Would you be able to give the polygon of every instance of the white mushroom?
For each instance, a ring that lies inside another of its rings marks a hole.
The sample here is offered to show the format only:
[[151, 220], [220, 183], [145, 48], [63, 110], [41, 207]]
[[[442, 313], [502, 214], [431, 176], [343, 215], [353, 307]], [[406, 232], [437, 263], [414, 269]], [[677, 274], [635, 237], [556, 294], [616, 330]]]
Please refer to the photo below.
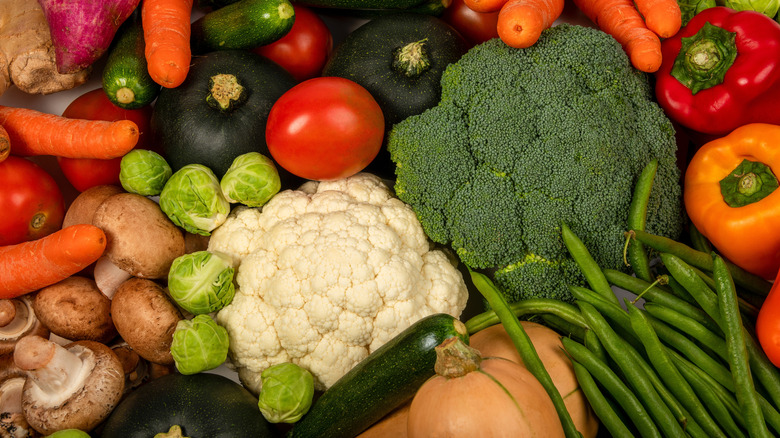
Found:
[[37, 335], [43, 337], [49, 337], [49, 329], [39, 320], [33, 307], [33, 299], [36, 294], [27, 294], [13, 299], [6, 299], [0, 300], [0, 355], [10, 354], [14, 351], [14, 346], [19, 339], [25, 336], [32, 335]]
[[14, 365], [12, 353], [0, 356], [0, 437], [7, 438], [28, 438], [40, 436], [37, 432], [29, 426], [22, 411], [22, 407], [21, 398], [23, 386], [26, 379], [23, 372]]
[[71, 428], [90, 431], [107, 417], [116, 406], [121, 398], [124, 387], [124, 375], [121, 363], [111, 349], [105, 345], [94, 341], [78, 341], [62, 346], [38, 336], [27, 336], [18, 341], [13, 354], [14, 364], [25, 373], [27, 378], [22, 391], [22, 409], [29, 424], [40, 433], [48, 435], [58, 430]]
[[111, 261], [108, 257], [104, 255], [99, 258], [95, 263], [93, 275], [98, 288], [107, 298], [111, 299], [120, 285], [125, 281], [132, 277], [130, 273], [120, 268]]

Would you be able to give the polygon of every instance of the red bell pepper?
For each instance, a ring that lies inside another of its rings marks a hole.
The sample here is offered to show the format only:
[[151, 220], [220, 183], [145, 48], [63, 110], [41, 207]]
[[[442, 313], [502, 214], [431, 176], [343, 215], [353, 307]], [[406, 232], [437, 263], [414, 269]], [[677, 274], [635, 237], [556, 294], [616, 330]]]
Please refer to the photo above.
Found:
[[700, 133], [723, 135], [742, 125], [759, 122], [780, 125], [780, 23], [760, 13], [752, 11], [738, 11], [720, 6], [703, 10], [695, 16], [674, 36], [662, 42], [662, 65], [656, 73], [656, 99], [669, 117], [683, 126]]

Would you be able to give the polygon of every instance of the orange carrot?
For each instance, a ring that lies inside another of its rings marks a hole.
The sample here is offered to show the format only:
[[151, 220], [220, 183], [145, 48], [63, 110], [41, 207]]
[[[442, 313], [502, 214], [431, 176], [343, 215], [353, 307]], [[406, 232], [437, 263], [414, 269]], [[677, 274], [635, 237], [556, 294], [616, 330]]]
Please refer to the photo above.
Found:
[[502, 41], [510, 47], [525, 48], [534, 44], [539, 38], [542, 31], [550, 27], [563, 11], [564, 5], [564, 0], [508, 0], [501, 9], [498, 16], [497, 28], [498, 34]]
[[661, 63], [661, 43], [659, 37], [653, 32], [647, 28], [645, 23], [632, 0], [574, 0], [575, 5], [593, 22], [603, 31], [613, 36], [628, 55], [633, 66], [642, 71], [649, 73], [657, 71]]
[[87, 224], [72, 225], [36, 240], [0, 247], [0, 299], [13, 298], [42, 288], [60, 281], [77, 273], [97, 260], [104, 252], [106, 245], [106, 236], [100, 228]]
[[13, 148], [14, 155], [25, 156], [48, 155], [70, 158], [84, 158], [107, 159], [121, 157], [136, 146], [139, 136], [138, 126], [130, 120], [108, 121], [69, 118], [41, 112], [31, 109], [0, 106], [0, 123], [6, 130]]
[[10, 154], [10, 139], [8, 134], [1, 124], [0, 127], [0, 162], [3, 162]]
[[470, 9], [476, 12], [494, 12], [499, 11], [508, 0], [464, 0], [464, 4]]
[[680, 30], [682, 20], [680, 7], [676, 0], [635, 0], [636, 7], [644, 19], [647, 27], [661, 38], [668, 38], [674, 35]]
[[190, 38], [191, 34], [191, 16], [193, 5], [193, 0], [143, 0], [141, 8], [144, 38], [145, 42], [145, 55], [149, 74], [155, 82], [166, 88], [174, 88], [181, 84], [187, 76], [191, 60]]

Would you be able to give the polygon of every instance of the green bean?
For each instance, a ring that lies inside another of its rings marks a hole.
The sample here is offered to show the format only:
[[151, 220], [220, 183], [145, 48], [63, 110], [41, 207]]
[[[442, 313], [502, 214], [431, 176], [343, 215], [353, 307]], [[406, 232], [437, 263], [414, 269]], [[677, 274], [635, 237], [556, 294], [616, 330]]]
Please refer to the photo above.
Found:
[[600, 422], [609, 432], [612, 437], [617, 438], [634, 438], [633, 433], [625, 424], [621, 418], [615, 411], [610, 404], [587, 369], [577, 361], [571, 360], [576, 379], [594, 413], [598, 417]]
[[483, 274], [469, 270], [473, 284], [495, 312], [512, 340], [526, 367], [539, 382], [548, 394], [557, 412], [567, 438], [582, 438], [581, 434], [577, 431], [570, 414], [561, 395], [541, 360], [533, 344], [517, 318], [512, 312], [504, 297], [489, 278]]
[[678, 297], [694, 305], [697, 305], [696, 301], [684, 287], [683, 289], [682, 285], [670, 275], [667, 275], [668, 279], [667, 281], [671, 292]]
[[583, 328], [553, 314], [540, 314], [539, 316], [547, 326], [553, 329], [562, 335], [565, 336], [580, 340], [584, 339], [585, 334], [588, 330]]
[[643, 367], [631, 355], [626, 354], [629, 350], [636, 351], [630, 344], [623, 339], [612, 329], [607, 321], [590, 303], [578, 301], [581, 313], [596, 334], [608, 353], [634, 389], [642, 403], [667, 437], [682, 437], [686, 436], [685, 432], [675, 416], [660, 395]]
[[780, 375], [777, 368], [768, 358], [753, 336], [745, 330], [745, 338], [750, 364], [751, 370], [757, 382], [765, 391], [775, 406], [780, 406]]
[[732, 414], [714, 390], [703, 378], [693, 371], [687, 366], [681, 366], [676, 363], [676, 367], [692, 388], [701, 399], [713, 416], [717, 420], [729, 437], [740, 438], [745, 436], [744, 432], [736, 423]]
[[633, 305], [628, 304], [627, 308], [631, 324], [635, 332], [642, 342], [650, 362], [666, 386], [682, 405], [701, 426], [709, 437], [726, 437], [726, 435], [702, 405], [697, 395], [669, 358], [666, 347], [662, 344], [645, 313]]
[[[712, 256], [708, 253], [696, 250], [684, 244], [665, 237], [651, 234], [641, 230], [635, 230], [635, 238], [644, 244], [654, 249], [660, 253], [670, 253], [680, 258], [689, 264], [705, 271], [712, 272], [713, 268], [713, 263]], [[772, 284], [759, 276], [750, 273], [732, 263], [727, 262], [729, 269], [736, 284], [744, 289], [748, 292], [765, 297], [768, 294]]]
[[617, 303], [618, 299], [597, 263], [592, 257], [587, 248], [577, 235], [564, 223], [561, 226], [562, 239], [569, 253], [578, 265], [586, 280], [593, 290], [609, 300]]
[[[532, 298], [519, 301], [510, 304], [510, 308], [513, 314], [518, 317], [540, 314], [554, 314], [571, 323], [585, 329], [587, 328], [587, 324], [580, 314], [578, 309], [572, 304], [555, 299], [537, 298]], [[489, 310], [480, 314], [474, 316], [465, 322], [469, 334], [473, 334], [488, 327], [499, 323], [499, 318], [493, 310]]]
[[713, 249], [711, 242], [703, 235], [693, 223], [688, 224], [689, 229], [689, 233], [692, 245], [695, 250], [706, 253], [710, 253]]
[[720, 357], [725, 360], [727, 357], [725, 340], [719, 335], [713, 332], [695, 320], [672, 309], [665, 306], [653, 303], [645, 303], [644, 308], [648, 313], [659, 320], [664, 322], [679, 331], [688, 335], [717, 354]]
[[583, 344], [595, 355], [606, 364], [609, 361], [607, 352], [606, 351], [596, 335], [592, 330], [587, 330], [584, 337]]
[[[654, 180], [658, 166], [658, 159], [652, 159], [645, 167], [638, 178], [634, 188], [633, 194], [629, 208], [627, 223], [628, 229], [645, 230], [648, 204]], [[636, 276], [647, 281], [652, 281], [653, 276], [651, 271], [648, 254], [643, 244], [632, 238], [627, 250], [628, 262]]]
[[717, 333], [721, 332], [719, 327], [712, 319], [709, 315], [700, 308], [660, 288], [652, 286], [648, 282], [615, 270], [606, 269], [603, 271], [611, 284], [621, 288], [637, 295], [641, 293], [647, 302], [654, 302], [663, 305], [667, 307], [676, 309], [681, 313], [694, 319], [707, 327]]
[[713, 258], [714, 268], [713, 272], [715, 281], [722, 326], [725, 334], [730, 368], [734, 379], [735, 393], [737, 400], [746, 422], [746, 426], [750, 436], [770, 436], [757, 395], [751, 373], [744, 329], [742, 323], [737, 298], [736, 290], [728, 268], [722, 258], [716, 255]]
[[[738, 301], [740, 309], [743, 315], [749, 318], [750, 321], [753, 321], [757, 318], [759, 309], [758, 307], [744, 299], [738, 296]], [[694, 267], [691, 267], [692, 270], [698, 274], [711, 289], [715, 289], [715, 280], [706, 273]]]
[[662, 436], [655, 423], [636, 395], [610, 367], [584, 346], [570, 339], [562, 338], [563, 346], [572, 359], [580, 363], [605, 389], [617, 402], [636, 427], [642, 436], [648, 438], [654, 438]]
[[719, 320], [719, 310], [717, 297], [713, 291], [688, 263], [682, 259], [670, 253], [661, 253], [660, 258], [673, 277], [691, 294], [702, 309], [720, 325]]

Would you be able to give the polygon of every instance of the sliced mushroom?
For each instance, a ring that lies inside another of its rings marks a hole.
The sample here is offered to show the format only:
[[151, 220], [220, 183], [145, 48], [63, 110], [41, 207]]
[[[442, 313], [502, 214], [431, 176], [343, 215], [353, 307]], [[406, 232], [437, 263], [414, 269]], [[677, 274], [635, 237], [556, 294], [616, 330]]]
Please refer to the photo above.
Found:
[[17, 298], [0, 300], [0, 308], [3, 308], [0, 325], [0, 355], [9, 354], [13, 352], [15, 343], [22, 337], [34, 334], [43, 337], [49, 337], [49, 329], [39, 320], [33, 307], [33, 299], [36, 294], [26, 294]]
[[146, 197], [131, 193], [121, 193], [109, 197], [98, 206], [93, 219], [93, 224], [103, 230], [107, 237], [107, 245], [105, 255], [118, 267], [137, 277], [151, 279], [165, 278], [174, 259], [186, 253], [183, 232], [162, 211], [158, 204]]
[[132, 277], [130, 273], [118, 267], [106, 256], [101, 256], [95, 263], [93, 276], [98, 288], [107, 298], [111, 299], [120, 285], [125, 281]]
[[74, 275], [38, 291], [33, 302], [33, 306], [38, 317], [42, 322], [52, 333], [70, 340], [90, 340], [105, 343], [116, 337], [117, 332], [114, 326], [110, 312], [111, 301], [97, 287], [96, 282], [90, 278]]
[[13, 355], [15, 365], [27, 375], [22, 394], [22, 409], [29, 424], [40, 433], [48, 435], [62, 429], [78, 429], [90, 431], [107, 417], [116, 406], [121, 398], [124, 387], [124, 376], [121, 363], [111, 349], [105, 345], [94, 341], [78, 341], [62, 346], [38, 336], [28, 336], [18, 342]]
[[138, 278], [131, 278], [120, 286], [111, 302], [111, 311], [114, 323], [121, 337], [142, 357], [151, 362], [166, 365], [170, 365], [174, 363], [170, 350], [176, 326], [183, 316], [160, 285], [151, 280]]

